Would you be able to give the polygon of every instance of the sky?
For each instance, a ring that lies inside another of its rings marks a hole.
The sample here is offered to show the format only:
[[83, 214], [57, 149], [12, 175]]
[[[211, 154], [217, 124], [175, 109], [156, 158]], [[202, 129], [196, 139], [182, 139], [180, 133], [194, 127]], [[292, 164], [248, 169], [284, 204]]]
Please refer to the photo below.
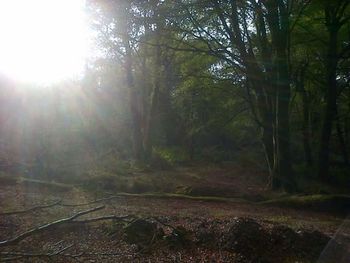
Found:
[[42, 84], [52, 84], [68, 78], [78, 77], [83, 72], [85, 65], [85, 61], [89, 54], [90, 47], [89, 34], [89, 29], [85, 12], [85, 0], [0, 0], [0, 72], [5, 75], [15, 80], [24, 82]]

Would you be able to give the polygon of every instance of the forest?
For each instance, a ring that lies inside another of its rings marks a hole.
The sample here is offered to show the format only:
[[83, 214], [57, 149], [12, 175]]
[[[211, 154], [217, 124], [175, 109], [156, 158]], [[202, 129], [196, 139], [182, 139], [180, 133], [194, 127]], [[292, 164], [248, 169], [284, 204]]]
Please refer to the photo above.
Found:
[[[0, 165], [0, 262], [235, 262], [239, 263], [350, 262], [350, 0], [71, 0], [50, 9], [44, 1], [36, 0], [26, 5], [0, 5], [0, 32], [5, 44], [0, 44]], [[82, 3], [83, 21], [88, 37], [79, 42], [78, 37], [84, 30], [73, 25], [79, 15], [73, 12], [78, 1]], [[80, 72], [72, 72], [76, 55], [83, 51], [88, 42], [89, 49], [84, 56]], [[50, 17], [57, 17], [57, 24], [50, 24]]]

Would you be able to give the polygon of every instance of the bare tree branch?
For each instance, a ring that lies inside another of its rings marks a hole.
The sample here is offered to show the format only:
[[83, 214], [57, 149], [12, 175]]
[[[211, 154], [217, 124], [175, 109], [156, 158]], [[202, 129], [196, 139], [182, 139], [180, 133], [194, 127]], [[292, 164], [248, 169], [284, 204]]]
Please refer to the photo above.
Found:
[[50, 208], [61, 204], [61, 200], [59, 200], [51, 204], [44, 205], [40, 205], [27, 209], [14, 211], [4, 212], [0, 213], [0, 216], [5, 216], [10, 215], [21, 214], [31, 212], [38, 210], [44, 209], [46, 208]]
[[105, 208], [105, 206], [100, 206], [88, 210], [79, 212], [70, 217], [62, 219], [42, 225], [35, 228], [33, 228], [19, 235], [7, 240], [1, 241], [0, 242], [0, 247], [2, 247], [16, 244], [28, 237], [34, 234], [36, 234], [44, 231], [64, 224], [73, 222], [73, 220], [84, 215], [100, 210]]

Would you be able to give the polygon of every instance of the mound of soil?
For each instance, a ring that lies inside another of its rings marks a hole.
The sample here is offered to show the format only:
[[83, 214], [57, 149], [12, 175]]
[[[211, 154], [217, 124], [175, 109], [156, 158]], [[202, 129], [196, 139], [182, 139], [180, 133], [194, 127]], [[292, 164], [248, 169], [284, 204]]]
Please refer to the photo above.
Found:
[[153, 240], [157, 239], [162, 236], [164, 234], [162, 229], [158, 227], [156, 223], [150, 222], [146, 220], [142, 219], [137, 219], [137, 220], [131, 223], [124, 228], [124, 237], [126, 242], [130, 244], [135, 244], [141, 247], [144, 247], [150, 244], [154, 241]]
[[[303, 262], [316, 262], [329, 241], [330, 237], [318, 231], [308, 231], [304, 230], [296, 231], [286, 226], [278, 225], [265, 225], [249, 218], [238, 218], [232, 221], [232, 225], [223, 240], [225, 248], [241, 255], [242, 262], [292, 262], [298, 261]], [[342, 256], [346, 254], [345, 248], [338, 244], [333, 242], [333, 256], [323, 262], [341, 262]]]
[[[330, 241], [330, 237], [318, 231], [300, 230], [296, 231], [289, 227], [265, 222], [260, 222], [251, 218], [240, 217], [224, 222], [216, 220], [210, 221], [204, 221], [190, 229], [180, 226], [174, 227], [170, 233], [167, 229], [163, 229], [164, 225], [141, 219], [137, 220], [124, 229], [128, 243], [146, 246], [151, 245], [154, 240], [163, 240], [161, 247], [178, 251], [196, 247], [209, 248], [215, 251], [225, 251], [236, 255], [237, 262], [244, 263], [252, 262], [267, 263], [294, 262], [315, 262], [321, 258], [321, 263], [342, 262], [342, 257], [347, 254], [344, 247], [333, 240], [332, 245], [332, 253], [325, 258], [321, 256], [324, 249]], [[160, 246], [156, 246], [152, 250], [159, 250]]]

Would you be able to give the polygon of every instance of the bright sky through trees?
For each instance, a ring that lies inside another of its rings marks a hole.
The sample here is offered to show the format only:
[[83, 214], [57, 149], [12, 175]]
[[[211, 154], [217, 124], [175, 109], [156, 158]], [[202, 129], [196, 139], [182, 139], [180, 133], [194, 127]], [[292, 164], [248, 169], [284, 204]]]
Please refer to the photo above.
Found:
[[68, 78], [77, 76], [82, 72], [88, 52], [88, 30], [84, 10], [84, 0], [0, 0], [0, 72], [16, 80], [21, 81], [40, 84], [50, 84]]

